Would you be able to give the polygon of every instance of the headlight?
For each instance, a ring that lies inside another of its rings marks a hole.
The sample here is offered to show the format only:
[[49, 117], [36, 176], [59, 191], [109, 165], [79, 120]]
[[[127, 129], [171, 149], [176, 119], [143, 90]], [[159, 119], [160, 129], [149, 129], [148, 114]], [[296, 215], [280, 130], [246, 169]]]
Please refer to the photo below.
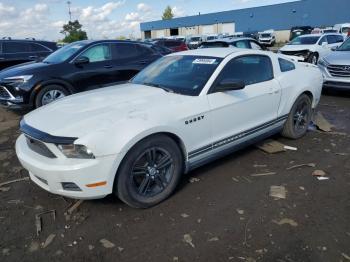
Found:
[[17, 87], [30, 80], [33, 76], [34, 75], [23, 75], [19, 76], [16, 76], [4, 78], [3, 80], [9, 84], [15, 87]]
[[94, 159], [95, 157], [91, 151], [85, 146], [83, 145], [69, 144], [67, 145], [57, 145], [57, 146], [62, 153], [68, 158], [89, 159]]

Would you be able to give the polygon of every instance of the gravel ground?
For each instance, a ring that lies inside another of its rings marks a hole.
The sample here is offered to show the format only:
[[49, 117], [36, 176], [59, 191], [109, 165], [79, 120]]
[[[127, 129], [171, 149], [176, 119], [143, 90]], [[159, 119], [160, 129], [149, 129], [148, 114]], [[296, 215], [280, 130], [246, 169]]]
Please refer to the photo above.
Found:
[[[319, 110], [335, 127], [329, 134], [314, 130], [298, 141], [292, 141], [276, 136], [275, 140], [290, 146], [297, 147], [299, 151], [288, 151], [276, 154], [267, 154], [253, 146], [192, 172], [184, 177], [177, 191], [170, 199], [155, 207], [147, 210], [138, 210], [130, 208], [113, 196], [101, 200], [85, 201], [68, 218], [63, 214], [74, 201], [47, 193], [29, 181], [20, 181], [0, 188], [0, 261], [189, 261], [313, 261], [317, 262], [350, 261], [350, 94], [323, 95]], [[21, 168], [14, 151], [15, 140], [18, 135], [18, 124], [21, 114], [0, 109], [0, 183], [28, 176], [27, 172]], [[35, 215], [48, 210], [56, 210], [55, 221], [50, 213], [42, 216], [42, 232], [37, 236], [35, 222]], [[277, 199], [270, 196], [270, 186], [282, 186], [286, 191], [285, 199]], [[316, 170], [323, 170], [329, 180], [320, 181], [311, 174]], [[286, 170], [292, 166], [307, 163], [314, 165]]]

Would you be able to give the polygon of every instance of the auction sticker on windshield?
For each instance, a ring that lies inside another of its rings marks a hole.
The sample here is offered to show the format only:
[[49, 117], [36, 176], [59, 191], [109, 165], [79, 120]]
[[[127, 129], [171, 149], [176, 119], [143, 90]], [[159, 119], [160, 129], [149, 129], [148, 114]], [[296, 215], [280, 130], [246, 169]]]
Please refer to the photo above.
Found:
[[216, 60], [217, 59], [195, 59], [193, 62], [193, 64], [215, 64]]

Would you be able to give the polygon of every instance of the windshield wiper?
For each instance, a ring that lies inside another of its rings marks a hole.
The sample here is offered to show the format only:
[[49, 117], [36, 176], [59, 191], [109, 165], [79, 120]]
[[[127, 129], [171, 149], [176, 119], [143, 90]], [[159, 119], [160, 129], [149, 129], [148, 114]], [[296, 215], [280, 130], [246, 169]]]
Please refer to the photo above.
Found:
[[145, 85], [158, 88], [162, 89], [167, 92], [172, 93], [174, 93], [174, 90], [171, 89], [158, 84], [153, 83], [149, 83], [145, 82], [141, 84]]

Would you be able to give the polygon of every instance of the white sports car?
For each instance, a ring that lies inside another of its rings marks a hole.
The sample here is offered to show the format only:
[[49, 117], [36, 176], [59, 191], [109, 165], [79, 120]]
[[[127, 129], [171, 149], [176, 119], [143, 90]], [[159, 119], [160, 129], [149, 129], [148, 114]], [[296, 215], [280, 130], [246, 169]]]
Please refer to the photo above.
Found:
[[16, 143], [16, 152], [21, 163], [29, 171], [31, 179], [42, 188], [52, 193], [74, 198], [85, 199], [100, 198], [113, 193], [130, 206], [144, 208], [152, 206], [167, 198], [175, 189], [182, 174], [208, 162], [279, 132], [289, 138], [296, 139], [301, 137], [306, 133], [313, 110], [319, 102], [323, 80], [321, 72], [315, 65], [294, 62], [279, 55], [268, 52], [230, 48], [214, 48], [182, 52], [169, 55], [160, 59], [146, 68], [127, 84], [92, 91], [70, 96], [36, 110], [24, 116], [21, 125], [21, 133]]

